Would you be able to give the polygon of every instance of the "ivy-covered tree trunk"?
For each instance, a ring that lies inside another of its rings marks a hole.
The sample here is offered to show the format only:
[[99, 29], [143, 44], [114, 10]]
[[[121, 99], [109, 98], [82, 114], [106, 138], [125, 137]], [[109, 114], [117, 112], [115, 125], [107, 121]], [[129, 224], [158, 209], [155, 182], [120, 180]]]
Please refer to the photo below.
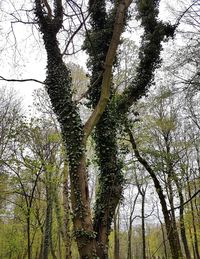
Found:
[[[98, 156], [100, 174], [99, 177], [99, 187], [95, 206], [94, 229], [98, 234], [97, 243], [102, 254], [105, 258], [107, 254], [107, 246], [111, 223], [115, 209], [120, 199], [123, 185], [123, 177], [121, 171], [120, 163], [117, 156], [117, 134], [118, 126], [117, 122], [121, 114], [123, 117], [132, 104], [145, 94], [152, 81], [155, 68], [160, 62], [161, 43], [164, 37], [173, 35], [174, 28], [168, 24], [164, 24], [157, 21], [158, 9], [159, 1], [137, 1], [138, 15], [141, 18], [145, 31], [142, 44], [140, 51], [140, 62], [137, 71], [136, 77], [121, 97], [116, 109], [115, 100], [114, 103], [111, 96], [110, 101], [99, 122], [96, 126], [94, 137], [96, 144], [96, 149]], [[92, 72], [89, 96], [90, 103], [94, 108], [98, 102], [100, 96], [102, 77], [102, 72], [104, 68], [104, 62], [111, 38], [112, 32], [111, 28], [114, 21], [113, 19], [118, 3], [113, 4], [113, 9], [108, 12], [106, 10], [106, 1], [99, 1], [90, 1], [91, 22], [91, 28], [87, 34], [87, 38], [85, 42], [85, 48], [89, 55], [88, 66]], [[104, 203], [107, 199], [108, 203]]]
[[[86, 141], [92, 130], [99, 120], [104, 111], [109, 99], [110, 85], [111, 76], [114, 59], [124, 25], [124, 19], [126, 11], [132, 1], [130, 0], [119, 1], [119, 5], [116, 12], [114, 24], [112, 28], [112, 38], [105, 58], [101, 89], [101, 94], [98, 102], [91, 116], [83, 127], [77, 108], [77, 104], [72, 100], [71, 83], [71, 78], [70, 73], [63, 61], [57, 40], [57, 32], [61, 29], [63, 20], [63, 8], [61, 0], [55, 0], [53, 13], [47, 1], [35, 0], [36, 6], [36, 14], [42, 35], [47, 55], [47, 69], [46, 88], [50, 98], [54, 110], [60, 123], [64, 143], [66, 148], [69, 164], [69, 171], [71, 187], [71, 199], [73, 214], [74, 232], [77, 242], [79, 251], [81, 258], [93, 258], [97, 253], [100, 258], [104, 258], [104, 253], [95, 242], [103, 238], [103, 245], [107, 247], [108, 241], [108, 236], [107, 227], [102, 219], [96, 219], [96, 222], [102, 222], [102, 229], [97, 232], [92, 223], [91, 213], [89, 205], [89, 198], [87, 177], [85, 151]], [[106, 208], [112, 207], [113, 200], [108, 201], [103, 198], [102, 205], [106, 204]], [[113, 214], [107, 210], [108, 215], [104, 213], [104, 219], [111, 222]], [[46, 14], [42, 4], [50, 11]], [[96, 216], [101, 217], [101, 213]]]
[[[108, 237], [110, 232], [112, 220], [117, 206], [121, 197], [123, 178], [117, 153], [117, 134], [116, 119], [110, 101], [109, 102], [97, 125], [93, 136], [96, 144], [96, 151], [98, 159], [99, 172], [98, 187], [94, 212], [94, 222], [93, 224], [95, 232], [97, 232], [97, 244], [98, 254], [103, 258], [107, 258], [108, 254]], [[115, 19], [115, 15], [118, 5], [119, 4], [114, 3], [112, 11], [108, 14], [106, 10], [106, 1], [99, 0], [94, 3], [91, 1], [89, 6], [91, 14], [90, 22], [91, 24], [91, 28], [88, 33], [85, 43], [85, 48], [89, 55], [89, 59], [88, 64], [89, 68], [92, 72], [91, 79], [91, 85], [88, 97], [90, 105], [94, 108], [97, 104], [99, 100], [101, 91], [103, 66], [109, 46], [112, 36], [112, 30]], [[112, 88], [112, 82], [110, 82]], [[111, 101], [112, 93], [110, 99]]]
[[72, 100], [71, 85], [71, 78], [70, 73], [62, 59], [56, 36], [62, 25], [63, 10], [61, 1], [56, 1], [55, 3], [54, 18], [49, 16], [44, 15], [40, 0], [36, 0], [36, 12], [43, 38], [47, 54], [47, 69], [46, 88], [50, 98], [54, 110], [60, 123], [64, 143], [68, 154], [71, 185], [71, 199], [73, 211], [74, 230], [81, 258], [93, 258], [93, 254], [95, 254], [95, 250], [94, 235], [89, 204], [88, 186], [87, 184], [86, 173], [85, 152], [83, 142], [83, 127], [76, 106]]

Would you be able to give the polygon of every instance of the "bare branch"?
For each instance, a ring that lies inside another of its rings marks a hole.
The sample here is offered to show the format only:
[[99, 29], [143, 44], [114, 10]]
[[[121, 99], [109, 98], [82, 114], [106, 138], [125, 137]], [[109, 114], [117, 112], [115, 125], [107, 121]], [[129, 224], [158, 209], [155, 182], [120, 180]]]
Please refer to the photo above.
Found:
[[34, 82], [39, 83], [45, 85], [45, 83], [36, 79], [9, 79], [5, 78], [2, 76], [0, 76], [0, 80], [2, 81], [13, 82]]
[[[174, 210], [179, 209], [183, 207], [193, 199], [199, 194], [200, 194], [200, 189], [192, 195], [191, 198], [186, 201], [182, 204], [172, 209]], [[169, 212], [173, 210], [171, 209], [167, 211], [169, 211]]]
[[197, 0], [195, 1], [181, 14], [178, 18], [175, 24], [175, 27], [177, 27], [180, 23], [181, 20], [184, 16], [189, 10], [190, 9], [194, 6], [192, 5], [194, 5], [199, 1]]

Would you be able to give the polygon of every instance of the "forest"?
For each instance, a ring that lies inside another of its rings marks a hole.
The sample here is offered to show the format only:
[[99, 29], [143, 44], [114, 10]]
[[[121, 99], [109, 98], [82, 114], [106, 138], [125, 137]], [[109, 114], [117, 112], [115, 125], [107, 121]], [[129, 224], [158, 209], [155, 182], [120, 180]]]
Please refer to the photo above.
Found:
[[200, 64], [200, 2], [195, 0], [19, 0], [0, 0], [0, 58], [1, 62], [0, 79], [0, 259], [185, 259], [200, 259]]

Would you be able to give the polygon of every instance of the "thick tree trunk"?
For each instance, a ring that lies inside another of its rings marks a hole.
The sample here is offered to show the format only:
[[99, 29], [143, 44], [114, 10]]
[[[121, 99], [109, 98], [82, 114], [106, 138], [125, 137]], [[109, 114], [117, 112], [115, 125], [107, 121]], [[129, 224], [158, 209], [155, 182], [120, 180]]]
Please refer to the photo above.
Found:
[[95, 206], [94, 229], [98, 234], [98, 255], [102, 258], [106, 258], [108, 255], [108, 237], [110, 232], [112, 220], [117, 206], [121, 197], [123, 177], [122, 177], [120, 168], [117, 156], [117, 151], [116, 134], [115, 123], [109, 111], [108, 112], [107, 108], [96, 128], [96, 139], [97, 151], [99, 155], [100, 159], [99, 164], [100, 169], [99, 184], [99, 188], [97, 193], [97, 197]]
[[[77, 242], [79, 251], [81, 258], [92, 258], [95, 253], [95, 234], [93, 230], [92, 220], [89, 205], [88, 185], [87, 183], [86, 174], [85, 148], [83, 142], [83, 129], [79, 115], [75, 104], [72, 100], [71, 85], [71, 79], [69, 71], [63, 62], [56, 37], [56, 35], [62, 24], [62, 18], [55, 19], [52, 23], [48, 23], [48, 21], [43, 14], [40, 0], [36, 0], [37, 15], [40, 19], [44, 42], [47, 53], [47, 70], [46, 87], [54, 110], [60, 123], [64, 144], [65, 144], [69, 160], [69, 170], [71, 185], [71, 199], [73, 211], [74, 232]], [[58, 13], [62, 16], [62, 6], [59, 6]]]
[[[99, 187], [97, 193], [97, 197], [95, 205], [94, 225], [94, 229], [97, 234], [97, 253], [100, 258], [108, 258], [108, 237], [110, 232], [112, 220], [117, 206], [121, 197], [123, 178], [120, 163], [117, 156], [117, 140], [116, 119], [110, 102], [109, 102], [96, 126], [95, 133], [96, 150], [98, 155], [98, 160], [100, 172], [99, 179]], [[92, 29], [91, 29], [90, 33], [95, 35], [95, 39], [93, 43], [88, 46], [87, 39], [85, 45], [92, 61], [90, 64], [90, 69], [92, 70], [91, 85], [89, 93], [90, 104], [95, 110], [101, 98], [102, 89], [107, 83], [111, 87], [112, 70], [110, 70], [110, 80], [105, 82], [103, 63], [105, 67], [110, 66], [112, 60], [112, 66], [116, 55], [116, 49], [115, 47], [119, 45], [119, 38], [124, 28], [126, 17], [126, 10], [132, 1], [129, 0], [116, 2], [110, 17], [106, 12], [106, 5], [105, 1], [98, 0], [94, 2], [90, 0], [91, 22]], [[107, 27], [108, 23], [113, 26], [113, 30], [108, 30]], [[102, 30], [105, 33], [102, 35]]]
[[[132, 0], [115, 1], [116, 5], [116, 18], [114, 23], [112, 37], [110, 43], [107, 38], [105, 43], [110, 47], [100, 52], [100, 56], [106, 53], [106, 57], [101, 64], [102, 82], [101, 92], [98, 103], [89, 119], [83, 128], [76, 104], [72, 99], [71, 84], [71, 79], [70, 74], [62, 59], [56, 36], [59, 31], [62, 27], [63, 19], [63, 9], [61, 0], [54, 0], [54, 10], [52, 11], [47, 1], [35, 0], [36, 6], [35, 11], [43, 38], [47, 54], [47, 69], [46, 88], [50, 98], [54, 110], [60, 123], [64, 143], [67, 151], [69, 163], [69, 170], [71, 186], [71, 197], [73, 213], [74, 230], [81, 258], [92, 258], [95, 253], [97, 243], [98, 256], [101, 258], [106, 258], [107, 254], [108, 237], [113, 216], [117, 205], [121, 196], [122, 186], [122, 178], [119, 165], [116, 160], [116, 155], [109, 157], [110, 162], [109, 170], [105, 170], [100, 176], [99, 183], [100, 181], [99, 195], [96, 204], [94, 223], [93, 228], [89, 203], [88, 186], [85, 162], [85, 143], [88, 136], [98, 121], [104, 111], [109, 99], [109, 95], [112, 67], [116, 53], [117, 48], [120, 42], [120, 36], [124, 28], [126, 17], [126, 12]], [[155, 68], [158, 62], [161, 48], [161, 42], [165, 35], [170, 35], [171, 26], [161, 24], [156, 21], [157, 10], [153, 11], [158, 2], [157, 0], [155, 4], [150, 2], [149, 6], [140, 9], [140, 17], [145, 17], [147, 24], [150, 22], [155, 30], [151, 30], [147, 38], [149, 43], [149, 36], [151, 36], [150, 43], [153, 43], [153, 48], [147, 44], [146, 48], [149, 55], [146, 60], [141, 62], [142, 70], [142, 74], [138, 73], [140, 79], [144, 79], [144, 70], [148, 74], [146, 78], [139, 86], [143, 91], [134, 88], [129, 97], [128, 104], [135, 100], [145, 92], [153, 76], [152, 68]], [[97, 5], [98, 10], [96, 18], [100, 24], [102, 17], [99, 13], [102, 9]], [[104, 2], [104, 1], [89, 1], [94, 9], [94, 4]], [[105, 31], [112, 31], [107, 26], [112, 20], [108, 20]], [[147, 8], [152, 15], [145, 15]], [[49, 10], [46, 14], [43, 4]], [[101, 43], [97, 45], [97, 49], [101, 47]], [[102, 7], [106, 10], [106, 4]], [[137, 95], [132, 98], [133, 93]], [[94, 52], [93, 45], [91, 50]], [[141, 58], [144, 55], [140, 53]], [[150, 17], [150, 21], [146, 17]], [[154, 50], [158, 47], [158, 51]], [[149, 25], [146, 27], [151, 28]]]

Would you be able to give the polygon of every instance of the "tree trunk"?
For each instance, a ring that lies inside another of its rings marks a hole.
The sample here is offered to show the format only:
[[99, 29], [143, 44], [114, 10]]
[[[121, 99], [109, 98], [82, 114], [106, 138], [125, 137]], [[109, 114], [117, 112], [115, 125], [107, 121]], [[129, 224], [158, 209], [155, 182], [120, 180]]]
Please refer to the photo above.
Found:
[[131, 220], [129, 220], [129, 224], [128, 235], [128, 242], [127, 255], [127, 259], [132, 259], [132, 224]]
[[151, 177], [152, 180], [154, 184], [154, 186], [159, 198], [163, 214], [165, 222], [166, 230], [169, 243], [172, 257], [172, 259], [177, 259], [181, 258], [179, 247], [177, 247], [177, 242], [176, 238], [177, 234], [178, 233], [174, 232], [173, 226], [173, 222], [170, 216], [167, 206], [164, 193], [159, 181], [156, 175], [149, 164], [148, 163], [145, 159], [141, 157], [136, 144], [135, 139], [134, 139], [131, 131], [128, 128], [126, 129], [129, 135], [130, 139], [135, 155], [138, 160], [145, 168]]
[[[48, 259], [49, 249], [51, 244], [52, 234], [52, 222], [53, 204], [52, 196], [51, 179], [52, 181], [51, 177], [47, 177], [46, 182], [46, 200], [47, 204], [46, 211], [45, 223], [44, 236], [43, 253], [43, 259]], [[49, 174], [50, 176], [51, 172], [46, 172], [47, 176]]]
[[63, 184], [64, 185], [63, 190], [63, 194], [64, 212], [64, 233], [65, 251], [65, 259], [72, 259], [71, 250], [71, 231], [70, 222], [71, 224], [70, 215], [71, 211], [70, 210], [69, 193], [68, 172], [66, 163], [65, 162], [63, 174], [64, 179]]
[[[195, 255], [196, 259], [200, 259], [200, 257], [198, 245], [198, 240], [196, 227], [195, 220], [194, 208], [193, 204], [193, 200], [191, 200], [190, 203], [191, 208], [192, 222], [194, 234], [193, 233], [194, 237], [194, 243]], [[190, 200], [192, 196], [191, 191], [189, 179], [188, 177], [187, 181], [188, 193], [189, 198]]]
[[160, 220], [162, 234], [164, 249], [165, 259], [168, 259], [167, 250], [165, 237], [165, 233], [162, 222]]
[[[110, 227], [116, 207], [121, 196], [121, 189], [115, 187], [115, 183], [118, 184], [119, 179], [114, 182], [115, 176], [111, 174], [111, 181], [103, 181], [106, 185], [100, 187], [106, 190], [106, 195], [100, 195], [96, 206], [98, 213], [96, 213], [93, 227], [89, 203], [89, 199], [87, 175], [86, 167], [85, 150], [86, 141], [93, 128], [98, 122], [105, 108], [109, 98], [110, 83], [113, 63], [120, 40], [120, 37], [123, 30], [126, 11], [132, 0], [126, 0], [119, 3], [116, 13], [116, 19], [113, 28], [112, 38], [106, 55], [103, 74], [101, 93], [98, 103], [89, 119], [83, 127], [78, 111], [77, 104], [72, 100], [71, 78], [70, 73], [63, 61], [56, 37], [62, 26], [63, 20], [63, 9], [61, 0], [55, 1], [54, 10], [54, 17], [45, 14], [40, 0], [35, 0], [36, 6], [36, 13], [42, 34], [47, 54], [47, 69], [46, 88], [48, 93], [54, 110], [60, 123], [64, 143], [68, 156], [71, 187], [71, 198], [73, 214], [74, 232], [78, 246], [79, 251], [81, 258], [92, 258], [96, 253], [96, 238], [99, 244], [97, 248], [99, 258], [104, 258], [105, 249], [107, 252], [108, 238]], [[101, 212], [102, 207], [100, 207], [105, 205], [105, 209]]]
[[30, 229], [30, 207], [28, 207], [27, 210], [28, 210], [27, 213], [27, 245], [28, 259], [32, 259], [31, 244]]
[[188, 244], [186, 233], [184, 219], [184, 200], [182, 192], [182, 190], [181, 186], [179, 182], [179, 178], [178, 180], [176, 176], [174, 178], [175, 184], [176, 184], [179, 196], [180, 204], [179, 216], [180, 224], [180, 228], [181, 238], [183, 243], [185, 254], [187, 259], [191, 259], [191, 256]]
[[[174, 170], [169, 169], [168, 176], [168, 182], [166, 188], [168, 188], [169, 192], [169, 201], [171, 209], [169, 213], [171, 213], [170, 218], [171, 216], [171, 220], [172, 228], [174, 233], [176, 245], [177, 250], [178, 248], [179, 257], [182, 258], [183, 258], [182, 252], [181, 249], [180, 241], [178, 233], [178, 231], [176, 223], [176, 219], [174, 207], [174, 194], [172, 186], [172, 177], [174, 180], [176, 176], [175, 175], [173, 171]], [[172, 167], [170, 166], [169, 166], [170, 168]]]
[[146, 259], [146, 244], [145, 229], [145, 191], [142, 191], [142, 208], [141, 212], [142, 220], [142, 253], [143, 259]]
[[115, 214], [114, 219], [114, 259], [119, 259], [120, 257], [120, 252], [119, 248], [120, 250], [119, 243], [119, 205], [118, 207]]

